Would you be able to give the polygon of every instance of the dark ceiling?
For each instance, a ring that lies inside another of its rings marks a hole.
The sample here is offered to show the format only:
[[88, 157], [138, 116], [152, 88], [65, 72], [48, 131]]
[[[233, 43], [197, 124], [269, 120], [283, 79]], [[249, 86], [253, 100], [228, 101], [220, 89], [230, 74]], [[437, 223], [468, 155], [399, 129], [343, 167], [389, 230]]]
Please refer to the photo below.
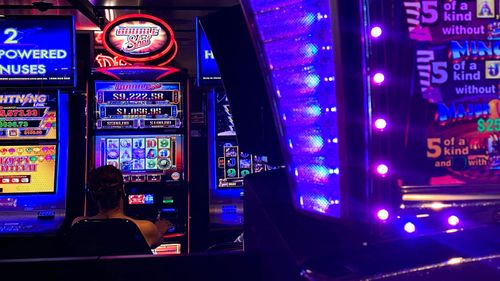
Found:
[[[196, 64], [195, 59], [196, 44], [195, 33], [195, 20], [196, 16], [202, 16], [223, 8], [238, 5], [240, 0], [141, 0], [32, 0], [0, 0], [0, 14], [11, 15], [74, 15], [77, 30], [99, 30], [109, 20], [125, 14], [138, 13], [149, 14], [161, 18], [171, 26], [174, 31], [176, 39], [180, 47], [176, 60], [176, 66], [188, 69], [191, 76], [195, 75]], [[40, 8], [46, 11], [41, 11], [36, 7]]]

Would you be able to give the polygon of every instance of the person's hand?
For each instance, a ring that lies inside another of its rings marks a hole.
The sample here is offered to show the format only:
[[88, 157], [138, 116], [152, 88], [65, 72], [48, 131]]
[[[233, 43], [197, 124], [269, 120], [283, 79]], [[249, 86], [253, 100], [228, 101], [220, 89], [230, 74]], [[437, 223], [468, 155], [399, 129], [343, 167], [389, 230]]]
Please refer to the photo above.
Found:
[[158, 219], [155, 223], [156, 227], [157, 227], [159, 232], [162, 234], [166, 233], [169, 229], [173, 228], [175, 226], [168, 220], [162, 219]]

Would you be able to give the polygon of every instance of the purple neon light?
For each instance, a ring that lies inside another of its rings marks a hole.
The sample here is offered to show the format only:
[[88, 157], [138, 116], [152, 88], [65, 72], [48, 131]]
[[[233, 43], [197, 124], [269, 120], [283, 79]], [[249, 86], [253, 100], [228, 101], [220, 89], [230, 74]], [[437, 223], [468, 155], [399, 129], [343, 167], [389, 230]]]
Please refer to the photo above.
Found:
[[378, 130], [382, 130], [386, 128], [387, 124], [386, 120], [382, 118], [377, 118], [379, 119], [375, 120], [374, 124], [375, 128], [380, 129]]
[[379, 72], [380, 73], [375, 73], [373, 77], [373, 82], [377, 83], [375, 84], [380, 84], [384, 82], [385, 78], [384, 74]]
[[411, 222], [407, 222], [404, 226], [404, 230], [408, 233], [414, 233], [416, 230], [416, 226]]
[[270, 98], [275, 106], [275, 113], [283, 131], [282, 147], [287, 153], [287, 163], [297, 208], [339, 218], [341, 202], [340, 197], [338, 147], [337, 110], [335, 82], [333, 37], [329, 1], [325, 0], [243, 0], [242, 2], [246, 16], [261, 56], [268, 82]]
[[377, 164], [376, 171], [379, 175], [384, 176], [389, 172], [389, 167], [385, 164], [379, 164], [378, 166]]
[[382, 31], [381, 27], [377, 26], [375, 26], [370, 30], [370, 34], [373, 38], [377, 38], [381, 36], [382, 35]]
[[449, 219], [447, 221], [450, 226], [455, 226], [459, 224], [460, 223], [460, 219], [456, 216], [455, 215], [451, 215], [451, 216], [447, 218]]
[[389, 212], [385, 209], [380, 209], [377, 213], [377, 218], [382, 221], [386, 221], [389, 217]]

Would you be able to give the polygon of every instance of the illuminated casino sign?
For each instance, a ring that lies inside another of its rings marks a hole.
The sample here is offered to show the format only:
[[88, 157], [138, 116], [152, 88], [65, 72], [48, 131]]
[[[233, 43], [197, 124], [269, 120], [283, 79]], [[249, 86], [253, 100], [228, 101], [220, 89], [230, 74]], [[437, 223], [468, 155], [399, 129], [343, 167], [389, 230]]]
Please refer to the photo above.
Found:
[[103, 46], [112, 56], [122, 57], [127, 61], [133, 63], [141, 63], [161, 66], [166, 64], [174, 58], [177, 52], [177, 44], [174, 38], [173, 32], [170, 26], [160, 19], [149, 15], [139, 14], [130, 14], [116, 18], [105, 27], [103, 33]]
[[201, 26], [199, 20], [196, 29], [197, 37], [197, 71], [198, 85], [203, 86], [209, 86], [220, 85], [222, 80], [220, 72], [207, 37]]
[[13, 88], [20, 87], [31, 87], [35, 88], [44, 87], [73, 87], [75, 82], [74, 39], [74, 23], [72, 17], [64, 16], [8, 16], [0, 18], [0, 86]]

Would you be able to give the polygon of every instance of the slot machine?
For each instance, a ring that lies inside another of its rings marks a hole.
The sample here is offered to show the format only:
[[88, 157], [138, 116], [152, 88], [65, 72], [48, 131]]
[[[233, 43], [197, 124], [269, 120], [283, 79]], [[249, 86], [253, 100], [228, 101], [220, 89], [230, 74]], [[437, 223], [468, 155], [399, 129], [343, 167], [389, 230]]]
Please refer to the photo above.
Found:
[[243, 224], [243, 207], [244, 187], [243, 180], [246, 175], [265, 171], [269, 169], [266, 156], [259, 156], [244, 152], [239, 147], [230, 107], [227, 96], [223, 90], [214, 90], [208, 98], [209, 105], [208, 107], [210, 116], [208, 119], [209, 129], [208, 133], [209, 143], [209, 157], [211, 164], [209, 167], [210, 197], [210, 222], [212, 226], [235, 226]]
[[[68, 91], [75, 86], [74, 38], [75, 34], [73, 18], [69, 16], [7, 16], [0, 19], [1, 38], [2, 44], [0, 51], [0, 228], [0, 238], [55, 235], [61, 227], [66, 217], [68, 158]], [[50, 38], [57, 38], [57, 44]], [[9, 245], [5, 244], [5, 252]]]
[[243, 223], [243, 205], [244, 191], [243, 178], [247, 175], [268, 170], [267, 157], [254, 155], [241, 150], [238, 144], [237, 133], [226, 90], [206, 34], [198, 17], [197, 22], [197, 85], [207, 93], [207, 128], [209, 169], [209, 224], [211, 228], [241, 227]]
[[[124, 51], [116, 46], [126, 43], [132, 33], [143, 30], [155, 30], [149, 38], [151, 44], [146, 54], [140, 61], [147, 61], [150, 53], [161, 53], [162, 50], [153, 48], [169, 48], [176, 45], [170, 27], [159, 19], [144, 15], [129, 15], [118, 18], [109, 24], [104, 30], [102, 41], [105, 48], [96, 50], [100, 66], [94, 69], [90, 95], [88, 100], [89, 120], [89, 169], [105, 165], [117, 166], [123, 173], [127, 197], [125, 211], [131, 217], [153, 221], [159, 216], [172, 222], [174, 226], [164, 236], [164, 252], [173, 253], [188, 252], [189, 233], [188, 182], [188, 157], [187, 110], [188, 92], [187, 75], [179, 69], [154, 65], [133, 65], [138, 56], [125, 53], [121, 56], [128, 65], [106, 65], [102, 58], [114, 53]], [[171, 59], [176, 54], [167, 52]], [[134, 24], [133, 28], [127, 28], [130, 23]]]

